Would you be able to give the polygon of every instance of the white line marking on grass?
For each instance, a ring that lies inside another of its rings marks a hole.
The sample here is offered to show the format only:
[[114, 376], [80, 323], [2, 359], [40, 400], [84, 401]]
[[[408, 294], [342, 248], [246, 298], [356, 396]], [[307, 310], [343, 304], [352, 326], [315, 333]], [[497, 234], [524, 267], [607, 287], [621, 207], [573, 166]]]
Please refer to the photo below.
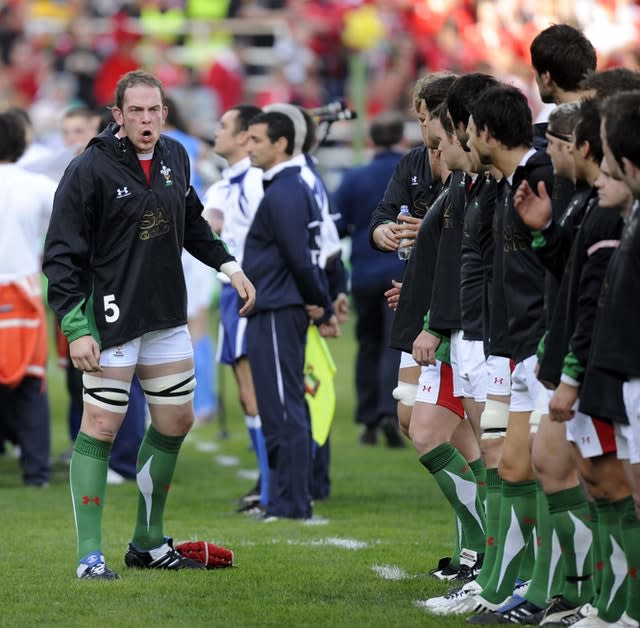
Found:
[[320, 526], [329, 524], [329, 519], [323, 517], [318, 515], [312, 515], [312, 517], [303, 521], [303, 524], [309, 526]]
[[378, 576], [385, 580], [389, 580], [396, 581], [407, 579], [409, 576], [405, 570], [399, 567], [392, 565], [373, 565], [372, 570], [377, 573]]
[[236, 474], [239, 478], [255, 481], [259, 478], [259, 471], [252, 469], [239, 469]]
[[365, 542], [353, 539], [347, 539], [335, 537], [330, 537], [322, 540], [322, 544], [338, 547], [354, 551], [357, 550], [366, 548], [369, 545]]
[[332, 546], [353, 551], [366, 548], [369, 545], [365, 542], [352, 539], [347, 539], [335, 537], [329, 537], [327, 538], [308, 541], [300, 541], [288, 540], [287, 545], [306, 546]]
[[219, 445], [213, 442], [208, 442], [196, 442], [195, 446], [197, 450], [203, 452], [207, 453], [214, 452], [219, 450]]
[[220, 455], [215, 458], [217, 464], [224, 467], [231, 467], [240, 465], [240, 460], [237, 456], [225, 455]]

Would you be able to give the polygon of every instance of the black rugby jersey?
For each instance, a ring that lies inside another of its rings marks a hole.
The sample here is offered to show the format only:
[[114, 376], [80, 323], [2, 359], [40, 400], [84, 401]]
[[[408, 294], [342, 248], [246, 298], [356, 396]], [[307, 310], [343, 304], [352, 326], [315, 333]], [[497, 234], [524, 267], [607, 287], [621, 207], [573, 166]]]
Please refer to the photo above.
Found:
[[373, 243], [372, 234], [376, 227], [386, 222], [396, 222], [401, 205], [406, 204], [409, 208], [411, 215], [422, 219], [442, 188], [441, 181], [432, 179], [429, 161], [429, 150], [423, 146], [415, 148], [403, 155], [396, 167], [393, 175], [388, 184], [382, 199], [372, 214], [369, 229], [369, 239], [373, 248], [379, 248]]
[[181, 259], [183, 246], [195, 257], [215, 268], [235, 259], [201, 216], [202, 204], [190, 184], [189, 158], [182, 144], [162, 135], [155, 147], [151, 168], [151, 184], [147, 180], [129, 138], [116, 138], [117, 126], [111, 124], [103, 133], [91, 140], [85, 151], [73, 160], [66, 170], [56, 192], [51, 219], [45, 243], [43, 270], [48, 280], [48, 301], [69, 341], [91, 333], [103, 349], [119, 345], [151, 331], [179, 326], [186, 323], [186, 290]]
[[414, 340], [423, 328], [424, 317], [430, 306], [433, 280], [440, 238], [441, 219], [449, 187], [448, 180], [440, 194], [427, 212], [420, 226], [412, 254], [408, 261], [398, 304], [394, 317], [390, 337], [390, 346], [411, 354]]
[[625, 379], [640, 377], [640, 328], [638, 324], [640, 308], [640, 221], [640, 203], [636, 201], [632, 212], [624, 228], [618, 249], [614, 253], [609, 264], [598, 303], [598, 325], [594, 340], [594, 352], [592, 358], [596, 366]]
[[440, 239], [435, 266], [430, 307], [429, 328], [441, 334], [445, 332], [448, 336], [451, 330], [456, 330], [462, 328], [460, 301], [460, 272], [462, 236], [467, 193], [466, 186], [470, 176], [459, 170], [452, 172], [450, 176], [449, 189], [443, 208], [441, 220]]
[[483, 340], [484, 332], [483, 321], [488, 307], [487, 302], [486, 256], [492, 251], [492, 223], [496, 200], [497, 184], [494, 178], [487, 172], [477, 176], [471, 188], [466, 205], [461, 249], [460, 276], [460, 302], [462, 327], [465, 340]]

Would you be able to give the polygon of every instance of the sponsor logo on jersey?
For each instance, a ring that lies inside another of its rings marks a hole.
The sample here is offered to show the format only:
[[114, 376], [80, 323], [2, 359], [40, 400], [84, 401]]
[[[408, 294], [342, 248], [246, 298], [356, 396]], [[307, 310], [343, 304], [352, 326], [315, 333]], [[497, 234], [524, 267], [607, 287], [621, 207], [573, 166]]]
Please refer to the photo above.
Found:
[[417, 186], [418, 184], [418, 177], [415, 175], [414, 174], [411, 178], [411, 186]]
[[131, 193], [127, 187], [126, 186], [121, 188], [117, 188], [117, 191], [116, 198], [119, 199], [127, 197], [131, 195]]
[[143, 240], [147, 240], [164, 235], [170, 231], [169, 221], [167, 220], [165, 210], [162, 208], [158, 208], [154, 209], [150, 209], [145, 211], [138, 223], [139, 235], [139, 239]]

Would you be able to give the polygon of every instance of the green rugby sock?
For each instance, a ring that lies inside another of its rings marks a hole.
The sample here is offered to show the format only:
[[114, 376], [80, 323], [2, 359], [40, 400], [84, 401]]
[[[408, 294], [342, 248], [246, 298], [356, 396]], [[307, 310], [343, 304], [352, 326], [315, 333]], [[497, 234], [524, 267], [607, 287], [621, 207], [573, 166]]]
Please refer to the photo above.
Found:
[[112, 445], [110, 442], [101, 441], [79, 431], [75, 442], [72, 454], [69, 475], [77, 537], [77, 548], [78, 560], [91, 553], [102, 553], [101, 542], [101, 531], [109, 457]]
[[503, 480], [502, 485], [498, 548], [497, 554], [489, 580], [482, 591], [482, 597], [491, 603], [501, 603], [511, 595], [533, 528], [536, 523], [536, 481], [519, 482], [515, 483]]
[[498, 542], [500, 515], [501, 487], [501, 481], [497, 468], [488, 468], [486, 471], [487, 495], [486, 502], [486, 526], [485, 555], [482, 568], [476, 580], [479, 585], [484, 588], [489, 579], [498, 551]]
[[619, 503], [611, 503], [605, 499], [596, 499], [596, 507], [598, 511], [598, 522], [601, 551], [602, 584], [595, 605], [598, 610], [598, 616], [605, 621], [610, 622], [617, 621], [625, 609], [626, 597], [626, 577], [627, 567], [623, 548], [617, 508]]
[[485, 544], [485, 526], [484, 513], [478, 509], [477, 488], [476, 479], [467, 462], [457, 449], [449, 443], [444, 443], [420, 457], [421, 464], [430, 471], [448, 501], [451, 505], [462, 526], [462, 537], [466, 548], [482, 554]]
[[150, 425], [141, 444], [138, 456], [136, 477], [138, 489], [138, 501], [136, 525], [131, 543], [141, 550], [151, 549], [164, 543], [163, 519], [167, 496], [175, 470], [178, 455], [184, 436], [168, 436], [160, 434], [154, 427]]
[[614, 503], [619, 522], [622, 541], [627, 564], [626, 589], [626, 599], [625, 610], [628, 616], [640, 622], [640, 587], [638, 581], [638, 574], [640, 570], [640, 521], [636, 513], [633, 498], [629, 497]]
[[593, 537], [591, 512], [583, 489], [579, 485], [572, 488], [563, 490], [547, 495], [552, 526], [562, 550], [561, 560], [564, 579], [559, 590], [553, 589], [551, 594], [560, 594], [577, 607], [594, 599], [594, 584]]
[[546, 495], [538, 483], [536, 494], [536, 522], [535, 531], [531, 541], [536, 543], [537, 549], [530, 584], [524, 597], [531, 602], [539, 607], [544, 608], [549, 597], [549, 590], [552, 580], [552, 576], [559, 558], [559, 547], [554, 552], [551, 522]]

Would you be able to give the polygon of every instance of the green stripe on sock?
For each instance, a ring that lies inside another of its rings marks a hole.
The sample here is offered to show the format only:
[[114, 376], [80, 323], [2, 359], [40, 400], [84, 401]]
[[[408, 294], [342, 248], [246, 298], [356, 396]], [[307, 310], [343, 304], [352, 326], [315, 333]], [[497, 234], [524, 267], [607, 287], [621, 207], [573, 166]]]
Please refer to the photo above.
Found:
[[457, 450], [449, 443], [443, 443], [430, 451], [422, 455], [419, 459], [420, 463], [433, 474], [434, 474], [441, 470], [456, 456]]
[[185, 436], [170, 436], [161, 434], [150, 424], [145, 435], [150, 445], [159, 450], [168, 453], [178, 453], [185, 438]]
[[500, 489], [502, 481], [499, 475], [498, 468], [486, 468], [486, 481], [488, 489]]
[[78, 432], [74, 446], [74, 450], [83, 455], [98, 459], [96, 460], [108, 461], [112, 445], [112, 442], [103, 441], [93, 438], [82, 432]]
[[584, 489], [579, 485], [572, 488], [563, 490], [553, 493], [547, 495], [547, 499], [550, 513], [554, 513], [559, 511], [570, 510], [583, 505], [586, 499]]

